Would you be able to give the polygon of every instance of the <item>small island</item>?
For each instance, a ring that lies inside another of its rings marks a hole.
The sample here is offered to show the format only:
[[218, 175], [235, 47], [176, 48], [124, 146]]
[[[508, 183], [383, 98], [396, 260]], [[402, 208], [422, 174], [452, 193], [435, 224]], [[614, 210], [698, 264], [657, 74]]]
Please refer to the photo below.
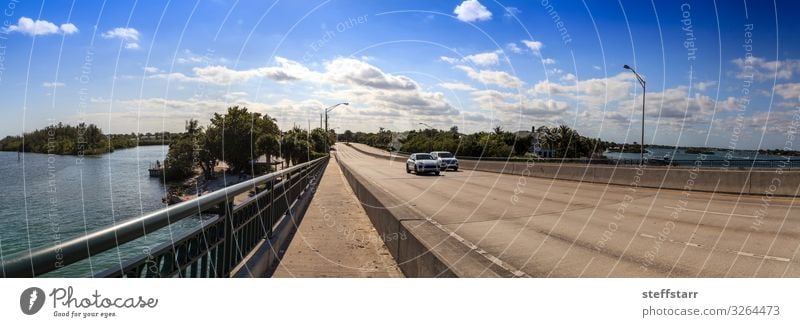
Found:
[[689, 147], [691, 148], [686, 148], [685, 153], [688, 154], [697, 154], [712, 155], [716, 152], [712, 149], [705, 148]]
[[800, 151], [793, 150], [787, 149], [760, 149], [759, 151], [758, 149], [758, 154], [763, 155], [788, 156], [800, 156]]
[[167, 132], [153, 134], [149, 133], [145, 134], [104, 134], [100, 128], [93, 124], [81, 123], [75, 126], [59, 122], [20, 136], [8, 136], [0, 140], [0, 151], [42, 153], [64, 155], [98, 155], [112, 152], [118, 149], [130, 148], [142, 145], [169, 145], [176, 136]]

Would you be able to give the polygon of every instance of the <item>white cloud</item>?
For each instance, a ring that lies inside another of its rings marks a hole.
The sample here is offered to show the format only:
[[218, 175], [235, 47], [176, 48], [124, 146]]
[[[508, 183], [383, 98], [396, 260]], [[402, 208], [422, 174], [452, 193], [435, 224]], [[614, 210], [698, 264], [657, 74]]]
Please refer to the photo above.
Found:
[[459, 5], [454, 9], [454, 13], [457, 15], [457, 19], [462, 21], [467, 22], [483, 21], [490, 20], [492, 16], [491, 12], [477, 0], [466, 0]]
[[247, 92], [240, 91], [236, 91], [234, 92], [228, 92], [223, 95], [223, 98], [229, 101], [240, 101], [249, 95], [248, 94]]
[[570, 107], [567, 102], [550, 99], [530, 98], [521, 95], [489, 89], [490, 90], [480, 90], [472, 92], [473, 99], [483, 110], [490, 109], [495, 109], [507, 115], [511, 114], [534, 115], [538, 117], [553, 117], [561, 115]]
[[68, 35], [71, 34], [77, 33], [79, 31], [77, 27], [74, 24], [70, 23], [66, 23], [61, 25], [60, 24], [60, 28], [63, 33]]
[[629, 96], [633, 85], [629, 76], [623, 72], [615, 76], [604, 78], [597, 78], [578, 81], [573, 85], [560, 84], [550, 81], [542, 81], [536, 84], [531, 90], [534, 94], [546, 94], [568, 96], [579, 100], [583, 103], [596, 106], [623, 99]]
[[[655, 117], [659, 116], [663, 118], [683, 119], [685, 117], [693, 123], [701, 123], [705, 119], [709, 118], [714, 109], [714, 101], [710, 97], [697, 93], [690, 95], [687, 87], [680, 86], [678, 87], [664, 90], [660, 92], [647, 92], [647, 99], [650, 104], [646, 109], [646, 113], [650, 116]], [[637, 99], [634, 101], [641, 101]]]
[[[781, 142], [786, 141], [786, 134], [797, 130], [796, 122], [798, 118], [796, 111], [775, 111], [769, 112], [763, 111], [750, 114], [752, 115], [733, 116], [716, 119], [714, 125], [715, 130], [728, 137], [732, 131], [731, 126], [743, 126], [739, 129], [747, 136], [751, 136], [755, 142], [759, 142], [763, 133], [767, 133], [777, 135], [781, 135]], [[797, 151], [797, 145], [792, 148]], [[779, 144], [784, 145], [784, 143]]]
[[61, 87], [65, 86], [65, 84], [61, 82], [44, 82], [43, 85], [43, 87], [50, 88], [54, 88]]
[[285, 58], [279, 57], [275, 57], [275, 61], [276, 65], [256, 68], [252, 69], [238, 70], [219, 65], [213, 65], [202, 67], [196, 67], [192, 69], [194, 76], [188, 76], [182, 73], [177, 72], [168, 74], [164, 73], [151, 76], [157, 78], [194, 82], [199, 82], [222, 85], [241, 83], [245, 83], [257, 78], [265, 78], [280, 82], [285, 82], [298, 80], [310, 77], [314, 73], [301, 64]]
[[112, 39], [116, 38], [125, 41], [139, 41], [139, 33], [136, 29], [132, 28], [117, 27], [111, 30], [104, 32], [101, 36], [108, 39]]
[[485, 84], [495, 85], [507, 88], [516, 88], [521, 87], [524, 83], [518, 78], [503, 71], [483, 70], [477, 71], [469, 66], [458, 65], [457, 68], [467, 73], [470, 78]]
[[184, 49], [176, 59], [176, 63], [181, 64], [203, 64], [207, 65], [212, 64], [227, 64], [228, 60], [223, 57], [214, 57], [213, 54], [214, 53], [198, 54], [188, 49]]
[[125, 48], [133, 50], [140, 48], [138, 43], [140, 35], [139, 31], [133, 28], [127, 27], [118, 27], [111, 30], [105, 32], [101, 34], [102, 37], [108, 39], [119, 39], [125, 43]]
[[440, 83], [439, 86], [446, 89], [460, 91], [471, 91], [475, 90], [475, 88], [467, 84], [463, 83]]
[[[269, 115], [277, 120], [283, 129], [291, 128], [294, 122], [305, 122], [311, 112], [317, 115], [323, 104], [315, 100], [308, 100], [298, 101], [286, 99], [282, 99], [274, 103], [265, 103], [248, 100], [241, 97], [223, 97], [217, 98], [201, 98], [178, 99], [158, 98], [141, 98], [115, 101], [114, 104], [116, 109], [112, 112], [103, 111], [94, 113], [87, 113], [87, 121], [94, 122], [104, 122], [113, 121], [112, 131], [127, 132], [138, 129], [145, 130], [163, 130], [164, 126], [173, 131], [182, 131], [185, 121], [189, 119], [198, 119], [202, 124], [206, 124], [212, 113], [224, 111], [228, 107], [236, 105], [247, 107], [251, 111]], [[95, 104], [105, 105], [109, 101], [105, 99], [93, 99]], [[243, 95], [234, 91], [231, 95]]]
[[155, 74], [160, 72], [160, 69], [159, 69], [155, 67], [149, 66], [144, 68], [144, 71], [149, 74]]
[[602, 70], [602, 67], [595, 65], [593, 65], [592, 68], [599, 71]]
[[776, 60], [772, 61], [757, 57], [750, 57], [746, 58], [738, 58], [731, 61], [736, 66], [738, 70], [734, 75], [740, 79], [754, 79], [758, 81], [777, 79], [790, 79], [796, 74], [800, 73], [800, 60], [796, 59]]
[[543, 60], [542, 58], [542, 63], [546, 65], [551, 65], [556, 63], [556, 61], [554, 59], [550, 58], [544, 58]]
[[321, 72], [313, 71], [299, 63], [282, 57], [275, 57], [275, 65], [242, 70], [238, 70], [219, 65], [214, 65], [202, 67], [196, 67], [192, 69], [193, 75], [189, 76], [182, 73], [159, 74], [151, 76], [155, 78], [172, 79], [181, 81], [200, 82], [222, 85], [240, 83], [245, 83], [257, 78], [265, 78], [279, 82], [287, 82], [301, 80], [305, 80], [316, 83], [324, 83], [329, 82], [382, 89], [414, 90], [419, 88], [418, 84], [409, 78], [401, 75], [388, 74], [368, 63], [354, 58], [338, 58], [324, 64], [325, 70]]
[[383, 112], [385, 116], [414, 114], [436, 116], [457, 115], [458, 111], [449, 104], [441, 92], [427, 92], [422, 90], [417, 82], [406, 76], [387, 73], [375, 66], [354, 58], [337, 58], [325, 63], [323, 71], [313, 71], [299, 63], [277, 56], [274, 65], [242, 70], [237, 70], [221, 66], [193, 67], [191, 76], [180, 72], [152, 74], [149, 78], [160, 78], [188, 82], [216, 84], [220, 85], [245, 83], [258, 78], [264, 78], [283, 83], [298, 82], [291, 87], [301, 88], [310, 84], [314, 87], [309, 87], [309, 96], [336, 101], [343, 99], [354, 103], [353, 107], [361, 106], [362, 112], [367, 108], [374, 113]]
[[440, 59], [441, 60], [447, 63], [451, 64], [455, 64], [460, 62], [461, 61], [457, 58], [454, 58], [445, 56], [441, 56]]
[[176, 62], [180, 64], [197, 63], [203, 63], [207, 62], [207, 57], [205, 56], [198, 55], [194, 53], [191, 50], [185, 49], [182, 56], [177, 58]]
[[[540, 81], [533, 86], [528, 94], [536, 98], [545, 96], [556, 101], [565, 101], [579, 109], [576, 118], [577, 125], [590, 133], [595, 132], [606, 134], [602, 137], [623, 137], [617, 131], [616, 127], [624, 127], [641, 117], [641, 90], [635, 80], [631, 79], [629, 74], [621, 73], [613, 76], [583, 80], [578, 80], [573, 74], [564, 74], [559, 82], [552, 80]], [[684, 133], [703, 134], [714, 112], [720, 113], [740, 111], [741, 107], [739, 99], [732, 97], [715, 99], [701, 93], [716, 84], [712, 81], [694, 83], [691, 89], [686, 85], [681, 85], [655, 92], [647, 92], [646, 115], [651, 118], [660, 117], [658, 121], [660, 127], [667, 133], [676, 132], [682, 128]], [[599, 128], [604, 121], [614, 127]], [[558, 105], [543, 108], [558, 109]], [[570, 115], [572, 111], [566, 111], [563, 115]], [[529, 108], [542, 108], [541, 104], [537, 107]]]
[[503, 52], [499, 50], [492, 52], [479, 53], [466, 56], [460, 59], [446, 56], [441, 56], [439, 59], [449, 64], [466, 63], [464, 62], [470, 63], [481, 66], [489, 66], [498, 64], [500, 59], [499, 55]]
[[539, 41], [531, 40], [522, 40], [521, 42], [526, 46], [534, 53], [539, 53], [541, 49], [542, 47], [543, 49], [543, 43]]
[[716, 81], [704, 81], [706, 82], [702, 82], [694, 83], [692, 86], [695, 90], [700, 91], [706, 91], [708, 88], [713, 86], [716, 85]]
[[418, 84], [409, 78], [404, 76], [394, 75], [385, 73], [378, 68], [366, 62], [350, 58], [339, 58], [330, 62], [325, 65], [326, 73], [327, 78], [336, 82], [370, 87], [380, 89], [392, 89], [411, 90], [418, 89]]
[[464, 59], [477, 65], [484, 66], [489, 66], [498, 64], [499, 60], [498, 52], [487, 52], [485, 53], [480, 53], [466, 56]]
[[74, 24], [68, 23], [62, 24], [60, 27], [53, 23], [45, 20], [36, 20], [26, 17], [20, 17], [16, 25], [11, 25], [5, 28], [5, 32], [16, 32], [32, 36], [41, 36], [60, 33], [67, 35], [77, 33], [78, 29]]
[[512, 18], [517, 16], [522, 12], [516, 7], [509, 6], [505, 8], [505, 11], [504, 16], [508, 18]]
[[774, 87], [774, 91], [784, 99], [800, 99], [800, 83], [786, 83], [784, 84], [779, 84]]
[[512, 42], [513, 43], [508, 43], [506, 47], [509, 51], [513, 53], [518, 54], [522, 53], [523, 51], [517, 44]]

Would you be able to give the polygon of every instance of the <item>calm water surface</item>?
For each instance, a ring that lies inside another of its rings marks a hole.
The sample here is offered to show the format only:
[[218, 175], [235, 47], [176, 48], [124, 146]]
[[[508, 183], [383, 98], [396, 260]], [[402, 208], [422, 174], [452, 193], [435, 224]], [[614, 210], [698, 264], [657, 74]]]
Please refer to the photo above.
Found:
[[[690, 161], [699, 160], [700, 154], [685, 153], [685, 149], [663, 148], [654, 148], [646, 147], [647, 153], [645, 153], [646, 158], [655, 159], [662, 159], [666, 154], [674, 160], [685, 160]], [[771, 155], [759, 154], [755, 151], [737, 150], [731, 154], [730, 160], [785, 160], [785, 157]], [[623, 159], [638, 160], [640, 157], [640, 153], [605, 152], [604, 155], [611, 159]], [[703, 160], [725, 160], [728, 153], [727, 151], [714, 151], [714, 154], [706, 154]], [[792, 157], [792, 160], [797, 160], [797, 157]], [[742, 165], [742, 162], [737, 163]]]
[[[0, 182], [2, 193], [0, 202], [0, 256], [7, 258], [16, 253], [37, 246], [57, 244], [69, 238], [137, 216], [164, 207], [160, 200], [168, 189], [158, 178], [150, 178], [147, 169], [151, 163], [164, 158], [168, 149], [166, 146], [143, 146], [136, 148], [119, 150], [114, 153], [96, 156], [66, 156], [26, 153], [18, 160], [17, 152], [0, 152]], [[165, 228], [144, 238], [49, 274], [47, 276], [88, 276], [119, 264], [142, 253], [148, 248], [178, 236], [189, 229], [199, 224], [199, 220], [187, 218], [169, 228]]]

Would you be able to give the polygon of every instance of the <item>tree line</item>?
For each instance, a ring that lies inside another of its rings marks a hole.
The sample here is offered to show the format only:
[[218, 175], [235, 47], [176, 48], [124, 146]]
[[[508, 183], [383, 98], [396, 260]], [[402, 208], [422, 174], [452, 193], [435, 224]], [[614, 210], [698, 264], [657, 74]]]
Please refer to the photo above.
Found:
[[377, 133], [352, 132], [348, 130], [339, 136], [340, 141], [349, 141], [361, 143], [391, 151], [416, 152], [448, 151], [458, 156], [471, 157], [518, 157], [533, 155], [534, 145], [538, 141], [538, 148], [552, 150], [553, 157], [564, 158], [598, 157], [607, 149], [618, 144], [597, 139], [580, 135], [577, 131], [566, 125], [561, 125], [554, 127], [541, 126], [537, 129], [535, 134], [527, 131], [513, 132], [505, 131], [499, 126], [489, 132], [483, 131], [470, 134], [460, 133], [456, 125], [447, 130], [429, 128], [398, 133], [381, 128]]
[[8, 136], [0, 140], [0, 151], [11, 151], [68, 155], [94, 155], [112, 152], [117, 149], [134, 147], [138, 145], [136, 139], [132, 139], [126, 135], [105, 135], [100, 128], [93, 124], [81, 123], [75, 126], [59, 122], [20, 136]]

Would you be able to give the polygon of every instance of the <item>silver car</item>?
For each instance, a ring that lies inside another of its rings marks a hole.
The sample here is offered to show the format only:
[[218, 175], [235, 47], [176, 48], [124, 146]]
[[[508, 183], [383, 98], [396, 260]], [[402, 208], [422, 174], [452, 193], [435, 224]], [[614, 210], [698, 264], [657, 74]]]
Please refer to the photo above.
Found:
[[436, 152], [431, 152], [431, 156], [436, 159], [439, 165], [440, 170], [444, 171], [448, 169], [452, 169], [457, 172], [459, 167], [459, 162], [457, 158], [451, 153], [446, 151], [434, 151]]
[[406, 166], [406, 172], [410, 174], [412, 170], [417, 174], [433, 172], [436, 176], [440, 174], [439, 170], [439, 166], [437, 160], [433, 158], [430, 154], [426, 153], [415, 153], [410, 155], [409, 159], [407, 159]]

